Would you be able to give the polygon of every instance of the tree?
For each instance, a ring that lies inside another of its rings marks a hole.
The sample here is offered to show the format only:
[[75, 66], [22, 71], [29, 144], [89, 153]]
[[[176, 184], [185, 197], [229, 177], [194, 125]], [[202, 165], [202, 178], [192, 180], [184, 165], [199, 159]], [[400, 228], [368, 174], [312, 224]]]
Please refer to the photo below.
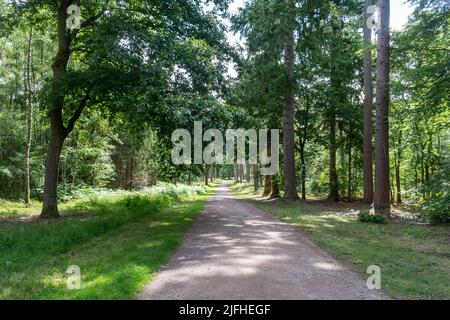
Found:
[[363, 25], [364, 39], [364, 91], [363, 122], [364, 124], [363, 133], [363, 190], [364, 202], [369, 203], [373, 203], [373, 174], [372, 151], [373, 153], [372, 144], [372, 124], [373, 102], [372, 73], [372, 63], [371, 44], [372, 32], [368, 25], [369, 15], [368, 9], [372, 4], [372, 0], [365, 0], [364, 9], [365, 13]]
[[376, 100], [376, 124], [375, 147], [375, 183], [374, 206], [375, 212], [384, 215], [389, 215], [390, 213], [389, 153], [389, 111], [390, 95], [389, 91], [390, 69], [390, 32], [389, 28], [390, 14], [390, 0], [380, 0], [380, 26], [378, 32], [377, 49], [378, 53], [377, 58], [377, 77]]
[[[184, 1], [172, 4], [142, 1], [112, 2], [104, 0], [80, 3], [83, 18], [79, 29], [69, 30], [67, 26], [68, 10], [72, 0], [56, 1], [13, 1], [12, 5], [25, 17], [32, 12], [49, 21], [56, 17], [57, 52], [52, 62], [52, 76], [44, 94], [50, 122], [50, 138], [46, 160], [43, 207], [41, 214], [42, 218], [57, 218], [59, 215], [57, 203], [57, 190], [60, 158], [64, 142], [74, 129], [76, 124], [86, 109], [96, 108], [106, 110], [110, 113], [130, 113], [139, 121], [155, 121], [163, 119], [170, 119], [171, 108], [166, 108], [168, 100], [180, 95], [184, 90], [200, 95], [220, 89], [220, 79], [216, 78], [217, 65], [223, 65], [223, 57], [226, 53], [226, 46], [223, 40], [223, 26], [210, 14], [204, 14], [198, 1]], [[183, 75], [188, 78], [185, 88], [174, 89], [177, 78], [177, 67], [183, 70]], [[156, 124], [161, 127], [172, 128], [174, 123], [166, 120]], [[156, 15], [165, 19], [153, 19]]]
[[26, 123], [27, 131], [27, 138], [25, 151], [24, 182], [24, 198], [25, 206], [29, 207], [30, 203], [30, 156], [32, 140], [33, 113], [33, 92], [31, 74], [32, 60], [33, 30], [31, 27], [29, 31], [28, 41], [27, 58], [26, 75], [27, 109]]
[[284, 157], [284, 183], [285, 199], [294, 200], [298, 198], [296, 187], [296, 176], [294, 146], [294, 119], [295, 115], [294, 98], [294, 87], [296, 83], [294, 77], [295, 57], [294, 48], [295, 42], [294, 38], [295, 22], [296, 17], [295, 14], [295, 2], [292, 0], [287, 0], [287, 6], [288, 10], [286, 26], [286, 37], [284, 47], [284, 60], [286, 76], [286, 82], [283, 95], [284, 104], [283, 109], [283, 135]]

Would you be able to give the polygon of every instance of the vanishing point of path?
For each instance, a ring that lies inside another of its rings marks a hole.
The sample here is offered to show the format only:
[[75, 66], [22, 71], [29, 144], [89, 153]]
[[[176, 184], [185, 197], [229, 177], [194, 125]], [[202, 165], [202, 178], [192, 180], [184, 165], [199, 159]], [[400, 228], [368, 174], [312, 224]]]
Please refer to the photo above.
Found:
[[361, 275], [351, 270], [311, 242], [307, 237], [290, 225], [267, 213], [247, 203], [234, 199], [226, 184], [222, 184], [215, 195], [207, 203], [204, 210], [194, 222], [186, 234], [183, 242], [169, 262], [153, 279], [138, 296], [141, 299], [234, 299], [238, 300], [281, 299], [389, 299], [382, 291], [367, 289], [366, 282]]

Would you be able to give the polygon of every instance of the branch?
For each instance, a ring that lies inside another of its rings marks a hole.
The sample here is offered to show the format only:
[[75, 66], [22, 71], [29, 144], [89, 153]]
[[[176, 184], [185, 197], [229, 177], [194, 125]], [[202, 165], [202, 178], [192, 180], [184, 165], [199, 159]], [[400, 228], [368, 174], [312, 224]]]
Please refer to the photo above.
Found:
[[66, 131], [67, 136], [69, 134], [73, 131], [75, 123], [80, 117], [83, 111], [89, 102], [91, 89], [88, 89], [88, 90], [83, 98], [80, 103], [80, 104], [77, 109], [73, 115], [70, 119], [67, 126]]
[[70, 39], [73, 40], [79, 32], [79, 31], [84, 29], [87, 27], [94, 25], [97, 20], [105, 13], [106, 9], [106, 7], [103, 7], [101, 11], [98, 14], [91, 17], [83, 21], [80, 26], [80, 29], [76, 29], [71, 33], [70, 34]]

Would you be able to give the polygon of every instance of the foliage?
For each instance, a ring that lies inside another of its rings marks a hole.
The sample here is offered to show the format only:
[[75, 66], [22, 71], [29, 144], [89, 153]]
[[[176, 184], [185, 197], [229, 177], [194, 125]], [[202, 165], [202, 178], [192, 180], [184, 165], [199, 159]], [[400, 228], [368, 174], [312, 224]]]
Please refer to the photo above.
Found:
[[361, 222], [367, 222], [381, 224], [387, 224], [388, 222], [385, 216], [378, 214], [371, 214], [368, 212], [366, 212], [362, 211], [358, 213], [358, 220]]
[[[65, 209], [62, 219], [57, 222], [48, 224], [36, 221], [0, 225], [0, 298], [5, 299], [65, 298], [88, 299], [114, 299], [133, 298], [135, 293], [139, 290], [167, 259], [179, 243], [183, 232], [201, 210], [209, 192], [204, 187], [196, 187], [164, 185], [141, 192], [98, 192], [83, 201], [73, 202], [73, 207]], [[64, 273], [68, 266], [77, 263], [82, 269], [82, 290], [67, 290]], [[176, 192], [176, 197], [171, 196]]]

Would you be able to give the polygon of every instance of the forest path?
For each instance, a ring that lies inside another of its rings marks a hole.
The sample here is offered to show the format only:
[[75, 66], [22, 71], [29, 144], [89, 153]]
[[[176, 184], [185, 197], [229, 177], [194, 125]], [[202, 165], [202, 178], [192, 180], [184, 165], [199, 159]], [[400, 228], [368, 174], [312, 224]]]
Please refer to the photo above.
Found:
[[311, 242], [307, 237], [292, 226], [265, 212], [247, 203], [234, 199], [228, 186], [224, 183], [219, 186], [216, 194], [208, 200], [204, 210], [194, 222], [186, 234], [182, 244], [168, 263], [138, 295], [138, 299], [244, 299], [390, 299], [387, 295], [378, 290], [369, 290], [362, 276], [341, 263]]

